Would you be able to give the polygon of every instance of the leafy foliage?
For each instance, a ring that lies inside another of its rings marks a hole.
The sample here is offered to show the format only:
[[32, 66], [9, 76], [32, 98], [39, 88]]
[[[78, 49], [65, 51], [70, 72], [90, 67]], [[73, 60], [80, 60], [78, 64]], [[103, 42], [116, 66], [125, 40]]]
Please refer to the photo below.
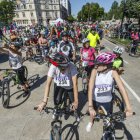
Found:
[[15, 16], [15, 11], [14, 13], [15, 9], [15, 3], [13, 1], [9, 1], [5, 0], [1, 2], [0, 3], [0, 22], [5, 23], [3, 24], [7, 25], [12, 21], [14, 16]]
[[76, 19], [71, 15], [67, 17], [67, 20], [70, 22], [74, 22]]
[[104, 13], [104, 8], [100, 7], [98, 3], [85, 3], [87, 4], [83, 5], [82, 9], [80, 10], [77, 17], [78, 19], [78, 21], [95, 21], [102, 18], [102, 17]]

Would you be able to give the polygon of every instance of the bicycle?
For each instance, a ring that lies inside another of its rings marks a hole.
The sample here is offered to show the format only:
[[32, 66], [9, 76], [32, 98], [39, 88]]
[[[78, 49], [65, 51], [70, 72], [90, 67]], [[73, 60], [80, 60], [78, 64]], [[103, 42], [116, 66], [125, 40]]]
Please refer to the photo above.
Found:
[[[19, 88], [19, 80], [17, 75], [16, 72], [11, 69], [0, 69], [0, 71], [5, 71], [4, 74], [3, 79], [1, 83], [0, 90], [1, 88], [0, 97], [2, 97], [2, 104], [4, 108], [8, 108], [10, 101], [10, 84], [13, 80], [14, 84], [12, 86], [18, 85], [17, 87], [19, 90], [20, 86]], [[26, 79], [28, 76], [28, 71], [26, 66], [22, 66], [24, 67], [25, 74], [24, 72], [25, 76]]]
[[[125, 112], [120, 111], [112, 113], [113, 114], [108, 114], [104, 107], [102, 106], [101, 106], [97, 109], [97, 113], [95, 117], [94, 116], [94, 121], [96, 122], [100, 122], [98, 121], [103, 120], [103, 133], [101, 137], [101, 140], [113, 140], [122, 139], [124, 136], [120, 138], [117, 138], [115, 133], [116, 129], [117, 123], [123, 123], [126, 117], [126, 116]], [[89, 113], [85, 113], [87, 114], [82, 114], [82, 117], [86, 115], [89, 115]], [[132, 115], [134, 115], [137, 113], [133, 112]]]
[[[98, 122], [102, 119], [103, 121], [103, 133], [101, 139], [102, 140], [116, 140], [115, 130], [115, 126], [117, 122], [122, 122], [123, 124], [124, 119], [125, 121], [126, 115], [125, 113], [121, 111], [110, 114], [107, 114], [106, 110], [101, 106], [100, 108], [102, 109], [103, 113], [97, 113], [97, 115], [96, 115], [94, 120]], [[133, 115], [135, 115], [135, 112], [133, 112]]]
[[126, 46], [125, 51], [129, 53], [130, 56], [135, 57], [139, 57], [140, 55], [140, 42], [136, 43], [132, 42], [131, 43], [127, 48]]
[[[52, 117], [53, 121], [51, 123], [50, 139], [51, 140], [62, 140], [62, 132], [63, 132], [65, 128], [66, 127], [62, 128], [62, 119], [61, 121], [62, 116], [68, 113], [66, 109], [64, 108], [59, 107], [61, 106], [55, 106], [54, 108], [48, 107], [44, 108], [44, 110], [47, 114], [52, 113], [53, 115]], [[79, 140], [79, 136], [76, 128], [71, 124], [69, 124], [69, 128], [70, 127], [72, 132], [75, 132], [76, 136], [75, 134], [76, 140]], [[77, 122], [78, 118], [77, 120], [78, 116], [77, 111], [76, 110], [74, 113], [74, 118], [75, 116]], [[38, 107], [34, 107], [34, 110], [38, 109], [36, 108]], [[70, 114], [72, 113], [70, 112], [69, 112]], [[68, 138], [64, 139], [67, 140], [67, 139]]]

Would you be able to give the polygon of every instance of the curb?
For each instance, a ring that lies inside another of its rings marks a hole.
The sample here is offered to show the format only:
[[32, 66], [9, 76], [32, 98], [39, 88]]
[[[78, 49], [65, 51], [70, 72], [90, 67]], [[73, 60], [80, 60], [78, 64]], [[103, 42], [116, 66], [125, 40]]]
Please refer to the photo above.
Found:
[[106, 39], [111, 42], [115, 44], [120, 45], [126, 47], [128, 47], [124, 44], [114, 40], [107, 37], [104, 39]]

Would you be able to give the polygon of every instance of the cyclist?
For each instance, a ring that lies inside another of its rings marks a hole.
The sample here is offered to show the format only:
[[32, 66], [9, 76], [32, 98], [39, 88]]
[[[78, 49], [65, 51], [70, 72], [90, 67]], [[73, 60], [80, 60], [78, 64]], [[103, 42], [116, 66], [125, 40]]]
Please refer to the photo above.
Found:
[[75, 48], [73, 45], [73, 43], [69, 42], [68, 39], [69, 34], [67, 32], [63, 32], [62, 35], [62, 41], [59, 43], [58, 48], [58, 52], [61, 52], [66, 55], [72, 60], [75, 61], [76, 57], [76, 53]]
[[27, 61], [30, 57], [30, 59], [34, 56], [32, 47], [30, 43], [30, 38], [27, 37], [23, 40], [25, 41], [24, 44], [26, 48], [26, 59]]
[[57, 53], [57, 47], [55, 43], [56, 42], [51, 42], [50, 44], [49, 55], [52, 56]]
[[38, 42], [40, 46], [40, 48], [42, 52], [42, 57], [44, 58], [44, 62], [45, 61], [47, 53], [49, 52], [48, 42], [46, 38], [45, 37], [45, 32], [43, 31], [41, 31], [40, 35], [41, 33], [41, 36], [38, 40]]
[[96, 28], [94, 27], [93, 26], [88, 34], [87, 38], [90, 40], [90, 46], [94, 48], [98, 47], [97, 46], [98, 43], [100, 46], [100, 38], [97, 32], [96, 33]]
[[113, 53], [116, 55], [116, 59], [115, 57], [113, 64], [113, 68], [117, 70], [118, 74], [122, 74], [123, 70], [124, 71], [123, 67], [124, 65], [123, 58], [121, 56], [124, 50], [124, 49], [117, 46], [117, 48], [116, 46], [113, 50]]
[[82, 63], [82, 66], [86, 68], [84, 69], [88, 72], [87, 73], [89, 77], [94, 66], [94, 63], [93, 62], [95, 58], [95, 49], [90, 47], [89, 43], [91, 42], [86, 38], [84, 40], [83, 38], [82, 44], [83, 42], [83, 47], [80, 52], [81, 59]]
[[89, 83], [88, 99], [90, 118], [91, 116], [91, 122], [89, 123], [88, 124], [86, 128], [86, 129], [88, 133], [91, 129], [93, 122], [93, 120], [96, 114], [96, 110], [101, 106], [103, 106], [107, 112], [108, 113], [112, 113], [113, 106], [112, 99], [112, 89], [114, 81], [115, 80], [117, 84], [124, 101], [126, 106], [125, 113], [126, 111], [126, 116], [131, 116], [132, 114], [132, 110], [127, 92], [121, 79], [117, 72], [114, 70], [112, 70], [112, 64], [116, 56], [112, 53], [110, 53], [104, 52], [97, 56], [95, 62], [95, 69], [93, 69], [91, 75]]
[[131, 52], [134, 56], [136, 53], [136, 52], [138, 45], [139, 38], [139, 34], [137, 30], [136, 28], [133, 33], [132, 31], [131, 38], [133, 41], [133, 49], [132, 47]]
[[16, 73], [18, 77], [18, 79], [21, 85], [22, 85], [25, 92], [24, 96], [26, 96], [27, 95], [29, 91], [28, 90], [30, 87], [28, 83], [27, 79], [26, 79], [24, 74], [25, 72], [22, 62], [22, 54], [20, 50], [20, 48], [21, 44], [18, 42], [12, 42], [12, 44], [11, 45], [7, 47], [7, 45], [0, 49], [0, 51], [9, 55], [9, 62], [10, 66]]
[[[78, 105], [78, 86], [77, 75], [78, 73], [75, 65], [69, 61], [69, 58], [65, 55], [60, 53], [56, 53], [53, 58], [50, 59], [50, 61], [52, 64], [49, 69], [48, 73], [47, 82], [45, 89], [45, 92], [43, 100], [38, 106], [38, 111], [42, 111], [42, 110], [47, 104], [49, 96], [50, 89], [52, 81], [53, 79], [54, 81], [54, 103], [55, 105], [59, 105], [61, 101], [64, 91], [65, 93], [66, 91], [69, 96], [72, 103], [73, 109], [77, 109]], [[60, 96], [61, 98], [59, 98]]]

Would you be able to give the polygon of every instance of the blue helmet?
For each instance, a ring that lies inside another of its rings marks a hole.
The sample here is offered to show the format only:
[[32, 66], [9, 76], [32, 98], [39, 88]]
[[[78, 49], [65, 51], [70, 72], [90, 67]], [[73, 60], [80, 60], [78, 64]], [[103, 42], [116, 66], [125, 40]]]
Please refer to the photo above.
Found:
[[51, 41], [50, 46], [55, 46], [55, 44], [56, 43], [52, 42]]

